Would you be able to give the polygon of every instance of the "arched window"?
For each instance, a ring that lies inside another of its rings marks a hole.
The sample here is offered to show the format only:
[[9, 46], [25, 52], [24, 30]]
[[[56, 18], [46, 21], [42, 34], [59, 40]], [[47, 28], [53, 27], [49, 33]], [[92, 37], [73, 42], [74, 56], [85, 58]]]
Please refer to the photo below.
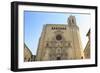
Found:
[[46, 46], [47, 47], [50, 45], [47, 43]]
[[72, 19], [72, 24], [74, 24], [74, 19]]
[[52, 29], [54, 29], [53, 26]]

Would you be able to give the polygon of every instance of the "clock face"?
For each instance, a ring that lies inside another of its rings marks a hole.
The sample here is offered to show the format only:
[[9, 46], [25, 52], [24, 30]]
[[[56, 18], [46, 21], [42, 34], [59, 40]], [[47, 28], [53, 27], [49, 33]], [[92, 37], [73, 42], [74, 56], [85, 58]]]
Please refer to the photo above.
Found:
[[56, 37], [56, 40], [60, 41], [61, 39], [62, 41], [62, 37], [59, 33]]

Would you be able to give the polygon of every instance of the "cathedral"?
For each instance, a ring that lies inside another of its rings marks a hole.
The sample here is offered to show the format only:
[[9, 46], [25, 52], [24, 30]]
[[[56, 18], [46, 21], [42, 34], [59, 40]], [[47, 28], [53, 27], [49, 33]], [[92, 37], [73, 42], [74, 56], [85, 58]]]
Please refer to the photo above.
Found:
[[40, 37], [39, 40], [37, 51], [35, 60], [38, 61], [44, 61], [59, 60], [68, 60], [83, 59], [84, 57], [82, 45], [82, 42], [81, 41], [79, 28], [76, 22], [76, 20], [75, 16], [71, 16], [73, 15], [69, 16], [68, 21], [68, 23], [66, 24], [47, 24], [43, 26], [43, 29]]

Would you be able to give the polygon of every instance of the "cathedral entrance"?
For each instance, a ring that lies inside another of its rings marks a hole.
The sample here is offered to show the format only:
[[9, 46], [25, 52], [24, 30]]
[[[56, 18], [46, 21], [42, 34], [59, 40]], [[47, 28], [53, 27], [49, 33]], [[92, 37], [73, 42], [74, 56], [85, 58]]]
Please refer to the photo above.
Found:
[[61, 60], [61, 57], [57, 57], [56, 60]]

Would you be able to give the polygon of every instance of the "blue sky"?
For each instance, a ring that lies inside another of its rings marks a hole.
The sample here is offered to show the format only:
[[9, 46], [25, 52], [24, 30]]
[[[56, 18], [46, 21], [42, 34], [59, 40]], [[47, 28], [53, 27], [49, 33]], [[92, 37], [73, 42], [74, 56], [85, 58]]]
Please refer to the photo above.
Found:
[[66, 24], [67, 26], [67, 21], [69, 16], [72, 15], [74, 15], [76, 18], [77, 25], [78, 25], [80, 29], [82, 42], [83, 48], [85, 47], [87, 40], [86, 34], [88, 31], [90, 27], [90, 16], [92, 15], [86, 14], [78, 14], [70, 13], [72, 14], [68, 13], [57, 13], [51, 12], [53, 13], [49, 12], [40, 12], [28, 11], [24, 11], [24, 41], [27, 46], [28, 46], [31, 51], [33, 55], [36, 54], [38, 44], [40, 36], [41, 36], [42, 28], [43, 30], [43, 25], [48, 24]]

